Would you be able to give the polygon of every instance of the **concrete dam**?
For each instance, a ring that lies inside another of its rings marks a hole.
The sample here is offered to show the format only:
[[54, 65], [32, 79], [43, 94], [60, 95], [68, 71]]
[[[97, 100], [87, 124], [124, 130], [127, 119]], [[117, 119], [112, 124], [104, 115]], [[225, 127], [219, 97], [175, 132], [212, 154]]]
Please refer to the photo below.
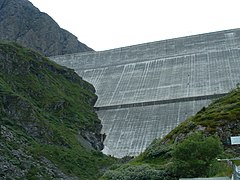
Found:
[[204, 106], [206, 106], [215, 99], [224, 95], [234, 88], [240, 81], [240, 29], [229, 30], [197, 35], [160, 41], [97, 52], [93, 52], [70, 54], [61, 56], [49, 57], [54, 61], [64, 66], [74, 69], [85, 80], [91, 83], [95, 86], [98, 97], [95, 107], [103, 125], [102, 133], [106, 134], [104, 153], [118, 157], [139, 155], [155, 138], [160, 138], [164, 136], [188, 117], [193, 115]]

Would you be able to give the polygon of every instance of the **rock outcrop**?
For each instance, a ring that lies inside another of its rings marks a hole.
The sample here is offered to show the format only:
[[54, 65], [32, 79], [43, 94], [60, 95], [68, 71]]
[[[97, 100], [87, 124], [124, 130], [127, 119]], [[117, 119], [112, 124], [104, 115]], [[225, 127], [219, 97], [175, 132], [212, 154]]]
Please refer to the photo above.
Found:
[[92, 49], [82, 43], [78, 41], [77, 37], [65, 30], [60, 28], [58, 24], [47, 14], [39, 11], [32, 3], [27, 0], [0, 0], [0, 39], [3, 40], [13, 41], [18, 43], [22, 45], [33, 49], [47, 56], [67, 54], [79, 52], [92, 51]]
[[97, 97], [94, 93], [95, 91], [92, 85], [84, 81], [72, 70], [53, 63], [46, 58], [35, 52], [14, 43], [0, 43], [0, 130], [0, 176], [4, 179], [51, 179], [55, 178], [66, 179], [96, 179], [100, 176], [100, 172], [113, 161], [112, 159], [102, 154], [100, 151], [103, 147], [101, 131], [101, 123], [94, 111], [93, 106], [96, 101]]

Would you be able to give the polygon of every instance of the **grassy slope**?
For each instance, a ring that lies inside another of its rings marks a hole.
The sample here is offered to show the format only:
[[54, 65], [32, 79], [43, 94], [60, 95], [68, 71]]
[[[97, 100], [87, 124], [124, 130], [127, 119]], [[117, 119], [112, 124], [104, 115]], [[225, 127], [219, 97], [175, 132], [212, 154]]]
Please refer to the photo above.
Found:
[[[75, 74], [72, 70], [62, 67], [52, 62], [38, 54], [30, 50], [11, 43], [0, 43], [0, 102], [1, 137], [0, 146], [2, 162], [10, 162], [9, 167], [13, 167], [21, 174], [12, 173], [10, 168], [0, 174], [4, 175], [26, 177], [30, 178], [37, 177], [43, 177], [47, 178], [54, 177], [63, 177], [56, 172], [62, 172], [67, 175], [84, 179], [96, 179], [100, 174], [101, 170], [113, 162], [113, 160], [99, 152], [90, 148], [86, 148], [86, 143], [79, 134], [87, 131], [93, 134], [98, 134], [101, 127], [100, 121], [94, 111], [92, 106], [96, 99], [94, 92], [94, 88]], [[54, 173], [50, 173], [49, 170], [55, 168]], [[49, 160], [55, 165], [50, 165], [47, 160]], [[13, 154], [15, 149], [19, 155]]]
[[[217, 136], [220, 140], [224, 148], [224, 154], [220, 155], [223, 157], [239, 157], [240, 151], [239, 146], [233, 146], [229, 145], [229, 136], [235, 136], [240, 134], [240, 88], [238, 87], [226, 96], [212, 103], [207, 107], [202, 108], [196, 115], [189, 118], [169, 133], [166, 137], [162, 139], [158, 139], [154, 140], [148, 148], [144, 152], [134, 159], [125, 165], [113, 167], [113, 171], [110, 171], [105, 174], [105, 179], [118, 178], [122, 176], [123, 172], [127, 172], [124, 178], [132, 178], [141, 179], [142, 177], [146, 178], [154, 179], [158, 179], [159, 177], [169, 179], [179, 178], [177, 177], [173, 177], [171, 172], [167, 171], [172, 168], [173, 162], [173, 158], [172, 154], [174, 151], [176, 146], [181, 143], [195, 132], [200, 132], [207, 136]], [[226, 162], [221, 163], [215, 162], [214, 166], [215, 166], [214, 172], [211, 174], [214, 176], [225, 176], [232, 172], [227, 166]], [[138, 176], [142, 173], [141, 177]]]

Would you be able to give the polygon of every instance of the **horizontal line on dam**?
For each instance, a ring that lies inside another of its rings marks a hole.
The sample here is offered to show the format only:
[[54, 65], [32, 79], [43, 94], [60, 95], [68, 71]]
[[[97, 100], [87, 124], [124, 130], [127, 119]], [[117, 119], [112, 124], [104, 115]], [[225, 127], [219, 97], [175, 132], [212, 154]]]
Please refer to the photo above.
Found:
[[97, 111], [104, 110], [118, 109], [125, 108], [135, 107], [148, 106], [157, 105], [173, 103], [181, 102], [196, 101], [200, 100], [215, 99], [225, 96], [225, 95], [229, 93], [220, 93], [222, 94], [205, 95], [201, 96], [187, 97], [172, 99], [163, 100], [153, 101], [144, 102], [132, 103], [125, 104], [113, 105], [107, 106], [95, 107], [93, 108]]

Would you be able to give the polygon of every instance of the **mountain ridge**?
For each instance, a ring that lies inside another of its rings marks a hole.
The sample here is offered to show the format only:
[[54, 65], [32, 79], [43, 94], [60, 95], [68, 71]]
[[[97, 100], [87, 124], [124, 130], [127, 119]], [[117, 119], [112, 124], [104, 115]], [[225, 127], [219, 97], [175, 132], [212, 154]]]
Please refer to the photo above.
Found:
[[63, 29], [47, 14], [42, 12], [37, 8], [28, 0], [0, 0], [0, 40], [14, 41], [22, 45], [33, 49], [42, 54], [46, 56], [51, 56], [58, 55], [75, 53], [79, 52], [94, 51], [84, 44], [78, 41], [77, 37], [67, 31]]

